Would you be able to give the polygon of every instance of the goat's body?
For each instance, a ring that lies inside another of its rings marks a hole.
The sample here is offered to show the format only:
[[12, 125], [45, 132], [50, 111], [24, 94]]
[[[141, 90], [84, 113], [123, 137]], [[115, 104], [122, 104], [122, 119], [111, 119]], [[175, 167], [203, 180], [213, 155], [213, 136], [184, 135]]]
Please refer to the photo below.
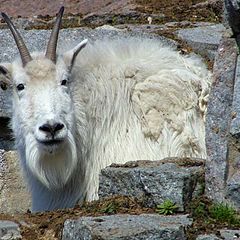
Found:
[[88, 46], [79, 56], [73, 70], [73, 77], [76, 83], [73, 93], [73, 97], [75, 105], [75, 112], [80, 139], [75, 140], [82, 143], [79, 149], [84, 152], [80, 161], [86, 168], [86, 184], [80, 184], [79, 188], [85, 188], [86, 200], [92, 200], [97, 198], [99, 170], [113, 163], [123, 163], [134, 160], [158, 160], [167, 157], [181, 157], [185, 156], [206, 158], [204, 118], [208, 93], [210, 85], [209, 73], [203, 63], [195, 57], [186, 57], [179, 55], [176, 51], [161, 46], [157, 40], [134, 39], [122, 39], [111, 41], [97, 42], [92, 46]]
[[[64, 58], [59, 58], [55, 65], [42, 54], [32, 55], [33, 59], [23, 68], [19, 62], [13, 63], [10, 68], [13, 81], [16, 85], [23, 82], [26, 87], [26, 92], [14, 90], [12, 124], [19, 153], [32, 195], [32, 211], [52, 210], [60, 208], [73, 207], [76, 203], [85, 200], [90, 201], [98, 198], [99, 171], [112, 163], [122, 163], [135, 160], [158, 160], [167, 157], [206, 157], [204, 120], [208, 95], [210, 86], [210, 75], [205, 66], [199, 58], [182, 56], [172, 49], [164, 47], [157, 40], [128, 38], [109, 41], [97, 41], [92, 45], [88, 45], [77, 57], [71, 73], [69, 87], [59, 83], [67, 73], [61, 69], [69, 64], [63, 64]], [[50, 136], [47, 127], [60, 122], [63, 129], [56, 132], [55, 137], [60, 139], [64, 137], [60, 144], [52, 147], [47, 144]], [[2, 67], [1, 72], [8, 77], [6, 69]], [[79, 46], [83, 46], [87, 42], [83, 42]], [[24, 106], [23, 110], [18, 106]]]

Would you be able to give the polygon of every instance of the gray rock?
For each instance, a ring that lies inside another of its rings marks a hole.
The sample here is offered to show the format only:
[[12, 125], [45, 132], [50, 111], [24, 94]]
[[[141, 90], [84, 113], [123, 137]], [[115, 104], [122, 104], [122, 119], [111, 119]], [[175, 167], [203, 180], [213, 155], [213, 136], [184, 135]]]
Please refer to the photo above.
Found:
[[240, 239], [240, 230], [233, 230], [227, 229], [223, 229], [217, 232], [220, 232], [220, 237], [218, 237], [214, 234], [204, 234], [200, 235], [195, 239], [198, 240], [218, 240], [222, 239], [227, 240], [236, 240]]
[[240, 58], [238, 55], [236, 68], [235, 75], [235, 79], [234, 90], [232, 106], [232, 113], [234, 113], [233, 119], [232, 119], [230, 127], [230, 133], [237, 138], [239, 138], [240, 136]]
[[214, 60], [215, 54], [217, 51], [222, 36], [226, 29], [225, 28], [222, 24], [214, 24], [212, 25], [206, 26], [193, 28], [181, 29], [177, 31], [176, 32], [177, 36], [184, 41], [190, 46], [191, 46], [193, 50], [202, 55], [207, 57], [211, 60]]
[[229, 178], [227, 182], [226, 189], [226, 196], [234, 205], [236, 207], [239, 209], [240, 209], [240, 172], [237, 172], [230, 177]]
[[221, 237], [226, 240], [236, 240], [240, 239], [240, 230], [234, 230], [222, 229], [224, 230], [220, 230]]
[[143, 214], [141, 215], [118, 215], [95, 217], [82, 217], [77, 220], [66, 220], [64, 224], [62, 240], [79, 240], [102, 239], [115, 240], [119, 239], [124, 240], [132, 240], [136, 239], [141, 240], [145, 240], [149, 239], [154, 240], [167, 240], [171, 239], [180, 240], [186, 239], [185, 232], [184, 228], [192, 224], [192, 220], [185, 215], [169, 216], [162, 216], [151, 214]]
[[22, 239], [20, 232], [19, 225], [11, 221], [0, 221], [0, 239], [3, 240], [17, 240]]
[[191, 200], [193, 192], [202, 173], [202, 167], [179, 167], [173, 163], [169, 163], [161, 164], [161, 161], [153, 162], [148, 161], [139, 166], [131, 167], [119, 167], [122, 165], [115, 167], [109, 167], [102, 170], [100, 175], [99, 196], [101, 198], [114, 195], [119, 195], [132, 196], [143, 200], [144, 204], [149, 207], [154, 207], [168, 199], [177, 204], [179, 208], [178, 211], [183, 211], [187, 203]]
[[238, 46], [240, 46], [240, 9], [240, 1], [238, 0], [225, 0], [225, 15], [230, 27], [231, 27], [233, 34], [233, 35], [236, 39]]
[[12, 134], [12, 132], [9, 125], [10, 125], [10, 119], [5, 117], [0, 117], [0, 149], [11, 150], [15, 149], [15, 145], [14, 138]]
[[219, 238], [214, 234], [202, 234], [204, 235], [200, 235], [195, 239], [198, 240], [220, 240], [220, 238]]
[[239, 169], [240, 159], [240, 152], [239, 154], [240, 145], [239, 141], [240, 135], [240, 57], [238, 56], [237, 60], [235, 76], [235, 80], [233, 98], [231, 113], [231, 117], [232, 117], [229, 131], [231, 135], [229, 138], [228, 149], [228, 168], [227, 173], [228, 171], [228, 176], [226, 176], [227, 181], [226, 188], [226, 196], [229, 201], [236, 207], [240, 209], [240, 173]]
[[233, 93], [235, 70], [235, 65], [237, 54], [237, 48], [234, 39], [226, 38], [225, 37], [221, 40], [213, 71], [213, 82], [208, 104], [208, 108], [206, 120], [206, 142], [208, 157], [206, 163], [206, 192], [207, 196], [216, 201], [224, 201], [225, 197], [225, 189], [228, 167], [228, 143], [229, 127], [232, 116], [231, 115], [231, 108], [233, 97]]
[[6, 152], [1, 150], [0, 153], [0, 208], [0, 212], [3, 213], [15, 214], [16, 213], [23, 213], [27, 211], [31, 206], [30, 195], [26, 188], [25, 182], [22, 175], [17, 156], [16, 152], [12, 151]]
[[9, 118], [11, 115], [12, 110], [11, 97], [11, 90], [8, 89], [4, 91], [0, 88], [0, 118]]

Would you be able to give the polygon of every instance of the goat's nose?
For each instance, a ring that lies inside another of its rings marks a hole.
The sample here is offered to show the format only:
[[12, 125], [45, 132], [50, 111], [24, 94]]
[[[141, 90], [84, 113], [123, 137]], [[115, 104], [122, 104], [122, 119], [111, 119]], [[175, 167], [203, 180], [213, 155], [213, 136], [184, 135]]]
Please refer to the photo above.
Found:
[[64, 128], [64, 125], [60, 123], [56, 123], [52, 125], [47, 123], [39, 127], [39, 131], [40, 130], [44, 132], [50, 133], [53, 137], [54, 136], [56, 132]]

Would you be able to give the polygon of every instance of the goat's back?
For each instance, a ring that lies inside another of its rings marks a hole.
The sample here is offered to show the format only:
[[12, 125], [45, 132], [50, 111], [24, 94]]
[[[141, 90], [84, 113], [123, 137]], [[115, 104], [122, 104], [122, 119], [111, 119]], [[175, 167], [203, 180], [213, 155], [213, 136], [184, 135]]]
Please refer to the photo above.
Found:
[[114, 162], [121, 163], [132, 160], [146, 159], [155, 160], [167, 157], [186, 156], [206, 158], [204, 120], [208, 95], [210, 86], [210, 74], [198, 56], [184, 56], [172, 49], [164, 46], [157, 40], [132, 38], [98, 41], [86, 47], [78, 56], [73, 73], [76, 84], [73, 97], [75, 103], [78, 126], [84, 126], [89, 129], [88, 134], [83, 141], [90, 152], [89, 157], [96, 171]]

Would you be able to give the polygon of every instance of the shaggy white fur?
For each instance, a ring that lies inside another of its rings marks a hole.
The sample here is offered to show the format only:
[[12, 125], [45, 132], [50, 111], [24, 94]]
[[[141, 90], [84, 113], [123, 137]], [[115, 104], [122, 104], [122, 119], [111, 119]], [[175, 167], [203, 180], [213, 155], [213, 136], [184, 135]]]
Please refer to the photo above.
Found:
[[[211, 81], [211, 75], [200, 59], [195, 56], [183, 56], [171, 49], [163, 46], [158, 40], [129, 38], [110, 41], [96, 41], [93, 45], [89, 45], [80, 53], [73, 70], [73, 77], [76, 84], [73, 91], [76, 117], [80, 126], [87, 124], [84, 128], [89, 130], [83, 141], [89, 152], [87, 161], [90, 165], [87, 170], [90, 183], [87, 192], [87, 201], [97, 198], [99, 170], [113, 163], [122, 163], [133, 160], [156, 160], [168, 157], [180, 157], [184, 156], [206, 158], [204, 120]], [[84, 116], [84, 122], [80, 122]]]

